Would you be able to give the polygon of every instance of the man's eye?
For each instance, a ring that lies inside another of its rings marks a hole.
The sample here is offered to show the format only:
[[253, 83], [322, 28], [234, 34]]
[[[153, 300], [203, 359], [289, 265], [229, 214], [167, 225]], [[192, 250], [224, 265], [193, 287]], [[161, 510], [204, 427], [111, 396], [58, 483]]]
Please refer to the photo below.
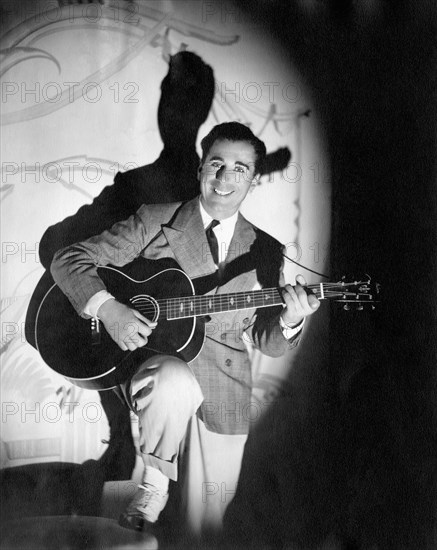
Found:
[[212, 161], [210, 164], [211, 167], [215, 168], [219, 168], [221, 165], [221, 163], [217, 161]]
[[245, 169], [242, 167], [238, 166], [234, 168], [234, 171], [241, 173], [245, 173]]

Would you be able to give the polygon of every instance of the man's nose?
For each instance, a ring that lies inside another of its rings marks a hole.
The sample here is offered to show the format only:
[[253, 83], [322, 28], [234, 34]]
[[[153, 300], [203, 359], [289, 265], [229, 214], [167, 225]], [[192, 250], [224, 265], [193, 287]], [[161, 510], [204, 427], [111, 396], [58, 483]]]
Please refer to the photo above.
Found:
[[224, 165], [223, 165], [217, 170], [216, 175], [216, 179], [222, 181], [226, 176], [226, 169]]
[[226, 169], [226, 166], [222, 166], [217, 170], [216, 175], [216, 179], [220, 181], [221, 182], [233, 181], [235, 178], [235, 174], [233, 169], [231, 168]]

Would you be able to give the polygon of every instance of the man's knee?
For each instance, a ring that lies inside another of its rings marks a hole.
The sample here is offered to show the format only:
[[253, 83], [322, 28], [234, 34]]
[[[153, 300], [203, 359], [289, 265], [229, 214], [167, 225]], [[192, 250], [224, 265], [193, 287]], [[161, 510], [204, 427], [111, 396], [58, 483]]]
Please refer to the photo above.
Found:
[[187, 386], [198, 385], [197, 381], [191, 369], [186, 362], [182, 361], [182, 360], [172, 356], [162, 356], [158, 368], [158, 378], [160, 384], [164, 384], [170, 388], [175, 389]]
[[182, 360], [172, 356], [160, 355], [152, 358], [148, 360], [139, 367], [131, 382], [131, 389], [133, 396], [140, 390], [146, 387], [151, 391], [158, 392], [163, 392], [167, 398], [173, 396], [177, 397], [188, 392], [199, 392], [200, 388], [196, 379], [190, 367]]

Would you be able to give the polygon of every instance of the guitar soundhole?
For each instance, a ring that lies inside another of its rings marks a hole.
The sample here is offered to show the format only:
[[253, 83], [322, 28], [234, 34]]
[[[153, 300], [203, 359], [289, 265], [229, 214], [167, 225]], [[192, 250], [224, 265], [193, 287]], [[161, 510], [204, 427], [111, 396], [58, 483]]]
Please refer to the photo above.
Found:
[[138, 295], [131, 298], [130, 299], [131, 304], [143, 315], [150, 320], [157, 321], [159, 317], [160, 311], [159, 304], [155, 299], [150, 296], [146, 295]]

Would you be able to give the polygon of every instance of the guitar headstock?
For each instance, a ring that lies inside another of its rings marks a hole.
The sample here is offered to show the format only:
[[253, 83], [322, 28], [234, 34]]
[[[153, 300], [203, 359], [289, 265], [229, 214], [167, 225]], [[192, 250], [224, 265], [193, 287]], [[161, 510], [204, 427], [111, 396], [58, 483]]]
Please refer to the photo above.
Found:
[[381, 285], [372, 281], [370, 275], [366, 275], [359, 279], [351, 280], [347, 280], [345, 276], [339, 281], [335, 283], [322, 283], [310, 285], [308, 287], [320, 300], [327, 299], [343, 304], [343, 310], [354, 310], [361, 311], [368, 308], [374, 310], [378, 302], [380, 302], [380, 296]]

